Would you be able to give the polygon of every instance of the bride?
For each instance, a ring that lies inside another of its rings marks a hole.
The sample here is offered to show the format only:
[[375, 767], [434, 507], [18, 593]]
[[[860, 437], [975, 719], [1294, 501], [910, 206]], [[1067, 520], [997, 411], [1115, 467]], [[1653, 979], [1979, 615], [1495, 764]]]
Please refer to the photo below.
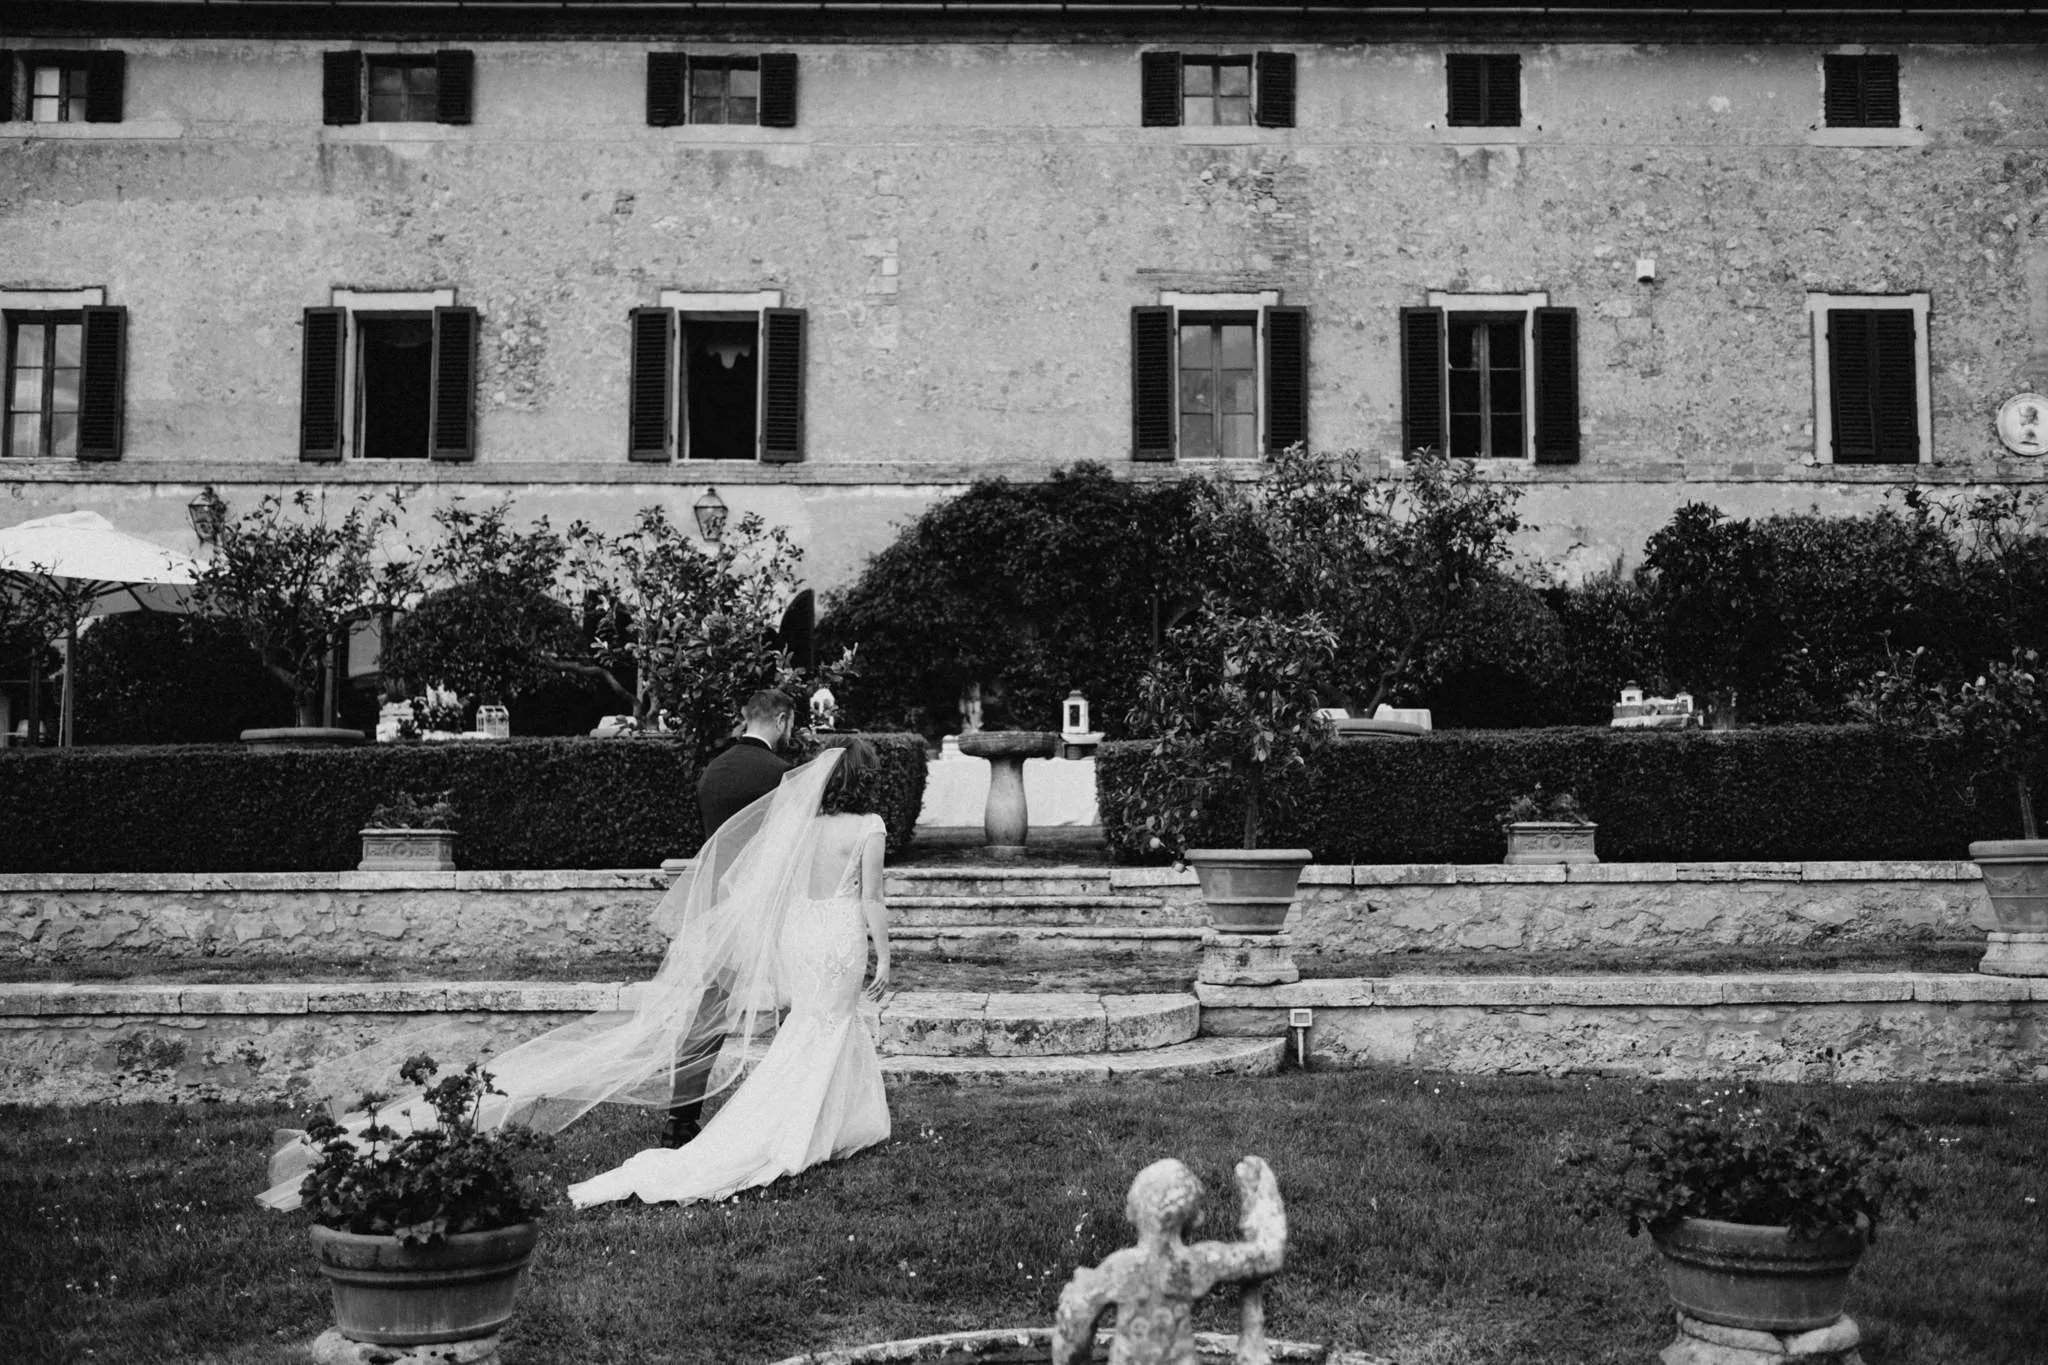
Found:
[[[717, 1200], [887, 1139], [890, 1121], [876, 1048], [859, 1011], [861, 999], [878, 1000], [890, 982], [890, 949], [881, 877], [886, 828], [877, 813], [880, 765], [871, 744], [856, 738], [787, 773], [779, 787], [725, 822], [655, 909], [654, 926], [673, 937], [661, 966], [632, 1011], [595, 1014], [519, 1045], [486, 1063], [497, 1087], [478, 1119], [482, 1128], [520, 1121], [553, 1132], [604, 1101], [666, 1108], [673, 1090], [703, 1069], [707, 1094], [738, 1086], [697, 1136], [681, 1148], [652, 1148], [568, 1190], [578, 1208], [633, 1196], [649, 1202]], [[423, 1049], [417, 1031], [315, 1070], [316, 1094], [352, 1094], [396, 1070], [398, 1059]], [[260, 1200], [273, 1208], [297, 1207], [299, 1182], [318, 1156], [301, 1134], [289, 1134], [271, 1161], [271, 1185]], [[397, 1129], [433, 1123], [433, 1112], [414, 1092], [383, 1103], [377, 1119]], [[873, 976], [862, 991], [870, 941], [876, 958]], [[359, 1130], [368, 1116], [348, 1114]]]

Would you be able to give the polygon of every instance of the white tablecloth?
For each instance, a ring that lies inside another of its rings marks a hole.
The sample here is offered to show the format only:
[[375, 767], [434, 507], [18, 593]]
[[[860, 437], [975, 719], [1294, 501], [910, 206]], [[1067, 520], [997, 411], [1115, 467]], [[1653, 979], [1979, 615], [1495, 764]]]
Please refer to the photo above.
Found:
[[[1090, 826], [1098, 824], [1095, 794], [1095, 759], [1025, 759], [1023, 778], [1030, 826]], [[964, 755], [950, 755], [928, 762], [924, 798], [917, 824], [936, 827], [981, 826], [984, 821], [991, 769], [988, 760]]]

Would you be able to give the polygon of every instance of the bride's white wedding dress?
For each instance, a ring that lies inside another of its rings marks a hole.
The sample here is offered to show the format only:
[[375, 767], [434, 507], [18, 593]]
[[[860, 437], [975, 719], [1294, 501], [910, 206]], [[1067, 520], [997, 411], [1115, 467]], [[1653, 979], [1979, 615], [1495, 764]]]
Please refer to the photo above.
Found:
[[[646, 1149], [612, 1170], [570, 1187], [568, 1196], [580, 1208], [634, 1195], [646, 1202], [717, 1200], [882, 1141], [890, 1135], [890, 1120], [877, 1052], [859, 1010], [868, 943], [862, 908], [860, 844], [886, 835], [879, 815], [824, 817], [848, 827], [834, 832], [853, 845], [838, 885], [790, 902], [777, 946], [793, 1004], [758, 1065], [692, 1141], [677, 1149]], [[839, 860], [821, 854], [820, 870]]]

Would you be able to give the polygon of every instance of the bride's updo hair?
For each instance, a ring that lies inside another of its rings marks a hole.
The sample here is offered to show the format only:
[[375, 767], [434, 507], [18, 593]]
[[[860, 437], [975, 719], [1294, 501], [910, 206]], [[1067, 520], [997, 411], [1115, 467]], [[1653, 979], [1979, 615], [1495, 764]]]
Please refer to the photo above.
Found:
[[854, 737], [842, 749], [842, 757], [827, 779], [821, 796], [820, 809], [823, 814], [865, 814], [877, 812], [880, 806], [881, 774], [879, 759], [874, 747], [865, 739]]

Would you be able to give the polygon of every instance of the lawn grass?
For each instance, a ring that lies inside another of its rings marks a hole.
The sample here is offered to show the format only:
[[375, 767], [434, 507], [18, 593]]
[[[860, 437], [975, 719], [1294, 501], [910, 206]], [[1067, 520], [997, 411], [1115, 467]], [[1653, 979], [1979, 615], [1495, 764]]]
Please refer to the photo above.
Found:
[[[508, 1365], [746, 1365], [814, 1348], [969, 1327], [1047, 1324], [1068, 1273], [1127, 1241], [1120, 1205], [1131, 1175], [1159, 1155], [1181, 1155], [1219, 1192], [1208, 1226], [1226, 1237], [1235, 1223], [1228, 1168], [1245, 1151], [1267, 1156], [1279, 1174], [1293, 1224], [1289, 1266], [1268, 1297], [1273, 1333], [1380, 1352], [1408, 1365], [1644, 1365], [1672, 1336], [1651, 1247], [1611, 1225], [1583, 1226], [1563, 1211], [1550, 1160], [1560, 1135], [1607, 1131], [1648, 1102], [1693, 1089], [1616, 1081], [1349, 1072], [1228, 1080], [995, 1089], [906, 1088], [892, 1093], [896, 1137], [881, 1147], [719, 1207], [612, 1207], [550, 1216], [506, 1353]], [[143, 1106], [0, 1110], [0, 1359], [12, 1364], [133, 1361], [284, 1365], [329, 1319], [299, 1217], [266, 1213], [251, 1202], [272, 1127], [289, 1116], [265, 1108]], [[1940, 1191], [1920, 1223], [1889, 1226], [1858, 1272], [1849, 1310], [1865, 1327], [1867, 1365], [2016, 1365], [2040, 1361], [2048, 1332], [2048, 1091], [2029, 1086], [1782, 1087], [1857, 1119], [1894, 1109], [1921, 1124], [1915, 1172]], [[646, 1113], [603, 1111], [565, 1133], [553, 1164], [573, 1177], [604, 1169], [647, 1142], [655, 1125]], [[1229, 1327], [1228, 1306], [1214, 1306], [1206, 1325]]]

